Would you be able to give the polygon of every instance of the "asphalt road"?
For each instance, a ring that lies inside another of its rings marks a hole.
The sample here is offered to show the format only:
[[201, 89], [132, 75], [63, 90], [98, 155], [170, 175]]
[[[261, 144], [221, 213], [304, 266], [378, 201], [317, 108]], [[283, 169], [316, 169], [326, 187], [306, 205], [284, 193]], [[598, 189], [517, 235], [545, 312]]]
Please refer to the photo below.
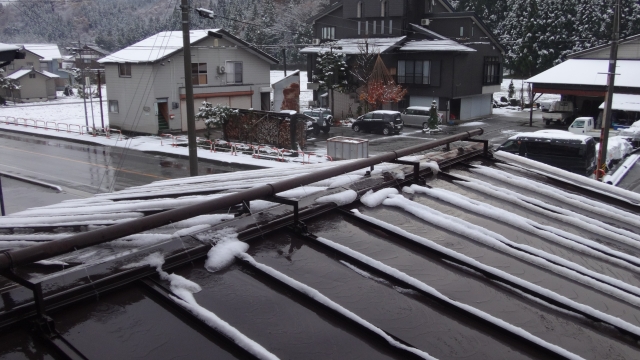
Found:
[[[0, 171], [6, 172], [39, 180], [62, 187], [64, 191], [60, 193], [47, 189], [13, 180], [3, 179], [3, 187], [7, 212], [11, 213], [31, 207], [56, 203], [69, 198], [86, 197], [96, 193], [113, 191], [144, 184], [159, 180], [185, 177], [189, 177], [188, 160], [149, 154], [134, 150], [95, 145], [89, 145], [11, 132], [0, 132]], [[540, 113], [535, 112], [534, 127], [528, 127], [528, 113], [513, 113], [485, 119], [475, 124], [464, 124], [460, 126], [445, 126], [440, 134], [424, 134], [421, 129], [407, 127], [400, 135], [386, 136], [380, 134], [356, 133], [350, 128], [333, 127], [329, 134], [322, 134], [315, 139], [310, 139], [308, 150], [326, 150], [326, 139], [337, 136], [357, 137], [369, 140], [369, 154], [385, 152], [481, 127], [486, 131], [481, 138], [490, 140], [493, 145], [499, 145], [515, 133], [540, 130], [544, 127], [539, 119]], [[203, 175], [217, 173], [244, 170], [244, 166], [220, 165], [199, 161], [199, 173]]]
[[[185, 177], [189, 176], [188, 160], [149, 154], [134, 150], [96, 145], [86, 145], [62, 140], [38, 137], [30, 135], [0, 131], [0, 171], [38, 180], [63, 187], [63, 194], [51, 190], [9, 179], [3, 178], [3, 190], [5, 197], [7, 212], [11, 213], [31, 207], [56, 203], [69, 198], [86, 197], [96, 193], [113, 191], [144, 184], [159, 180]], [[199, 171], [200, 175], [235, 171], [247, 169], [246, 167], [230, 165], [220, 165], [199, 161]]]

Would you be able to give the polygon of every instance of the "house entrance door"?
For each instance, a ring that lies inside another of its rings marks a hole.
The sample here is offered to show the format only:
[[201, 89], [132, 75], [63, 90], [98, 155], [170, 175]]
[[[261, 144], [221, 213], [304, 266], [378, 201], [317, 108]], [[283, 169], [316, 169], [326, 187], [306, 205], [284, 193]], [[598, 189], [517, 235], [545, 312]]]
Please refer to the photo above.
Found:
[[156, 105], [157, 109], [156, 113], [158, 121], [158, 127], [159, 133], [163, 132], [170, 129], [169, 122], [168, 99], [157, 99]]

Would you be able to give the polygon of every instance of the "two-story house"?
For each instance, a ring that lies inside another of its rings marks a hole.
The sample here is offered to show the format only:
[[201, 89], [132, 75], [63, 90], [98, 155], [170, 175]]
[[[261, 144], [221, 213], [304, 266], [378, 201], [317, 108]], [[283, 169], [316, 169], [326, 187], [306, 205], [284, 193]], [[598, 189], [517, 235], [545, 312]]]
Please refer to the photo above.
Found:
[[[105, 68], [110, 125], [130, 132], [155, 134], [162, 131], [187, 131], [185, 95], [183, 37], [179, 30], [159, 33], [99, 60]], [[222, 29], [194, 30], [190, 31], [191, 51], [190, 61], [196, 114], [203, 101], [237, 108], [270, 110], [270, 65], [279, 63], [276, 59]], [[197, 130], [205, 128], [203, 121], [196, 121]]]
[[[346, 55], [350, 67], [363, 52], [379, 53], [396, 82], [408, 89], [408, 95], [397, 106], [400, 111], [409, 106], [430, 106], [433, 100], [437, 102], [439, 110], [450, 120], [467, 120], [492, 114], [492, 93], [500, 91], [504, 49], [478, 16], [471, 12], [456, 12], [446, 0], [338, 0], [312, 18], [315, 45], [300, 50], [308, 55], [308, 77], [310, 89], [317, 90], [319, 84], [313, 84], [313, 74], [316, 69], [316, 60], [319, 53], [333, 51]], [[338, 118], [345, 115], [357, 97], [340, 94], [335, 99], [335, 114]], [[314, 100], [323, 105], [323, 94], [314, 90]], [[387, 108], [395, 108], [395, 104], [388, 104]]]

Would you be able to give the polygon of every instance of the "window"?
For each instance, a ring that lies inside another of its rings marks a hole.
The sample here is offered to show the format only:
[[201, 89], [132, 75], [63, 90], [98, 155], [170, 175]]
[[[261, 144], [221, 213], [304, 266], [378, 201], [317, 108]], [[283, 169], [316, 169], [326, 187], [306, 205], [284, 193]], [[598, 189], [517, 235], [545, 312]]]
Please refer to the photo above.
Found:
[[29, 67], [33, 67], [34, 65], [34, 63], [32, 62], [28, 62], [25, 64]]
[[358, 35], [361, 35], [361, 21], [358, 21]]
[[425, 13], [431, 13], [433, 10], [433, 0], [425, 0]]
[[392, 33], [392, 20], [389, 20], [389, 27], [388, 34], [391, 35]]
[[365, 34], [368, 35], [369, 33], [369, 24], [368, 20], [366, 21], [365, 22]]
[[491, 85], [500, 84], [500, 61], [499, 57], [484, 57], [484, 66], [483, 85]]
[[335, 27], [322, 27], [322, 39], [335, 39]]
[[205, 63], [192, 63], [191, 65], [192, 79], [192, 84], [195, 85], [206, 85], [208, 84], [207, 77], [207, 64]]
[[384, 34], [384, 20], [381, 20], [380, 25], [380, 34]]
[[358, 1], [356, 15], [357, 18], [361, 18], [363, 15], [363, 6], [364, 6], [362, 1], [360, 1], [359, 3]]
[[381, 3], [381, 17], [385, 17], [388, 16], [388, 1], [386, 0], [382, 0]]
[[430, 80], [431, 61], [425, 61], [400, 60], [398, 63], [398, 83], [413, 84], [430, 84]]
[[227, 84], [243, 84], [243, 62], [227, 62], [226, 64]]
[[376, 29], [377, 21], [374, 20], [373, 23], [373, 34], [376, 34], [377, 33]]
[[90, 64], [91, 63], [91, 59], [83, 59], [83, 62], [86, 64]]
[[118, 101], [116, 100], [109, 100], [109, 112], [112, 113], [119, 113], [119, 108]]
[[463, 37], [464, 35], [464, 27], [460, 27], [460, 37]]
[[119, 77], [131, 77], [131, 64], [129, 63], [125, 63], [123, 64], [118, 64], [119, 72]]
[[36, 74], [34, 73], [29, 73], [29, 78], [36, 78]]

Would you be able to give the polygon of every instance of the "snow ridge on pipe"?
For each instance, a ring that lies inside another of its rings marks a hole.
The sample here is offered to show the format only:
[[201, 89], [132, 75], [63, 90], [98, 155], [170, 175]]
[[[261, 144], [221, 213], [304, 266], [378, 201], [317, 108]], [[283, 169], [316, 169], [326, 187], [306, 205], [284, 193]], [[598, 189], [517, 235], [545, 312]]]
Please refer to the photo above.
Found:
[[[479, 317], [503, 329], [553, 352], [568, 359], [582, 359], [581, 357], [558, 346], [545, 341], [526, 331], [505, 321], [488, 314], [483, 311], [451, 299], [441, 293], [434, 288], [415, 278], [399, 270], [367, 256], [350, 248], [321, 237], [316, 237], [317, 241], [335, 250], [370, 266], [391, 277], [401, 281], [452, 305], [464, 311]], [[351, 210], [355, 215], [369, 221], [376, 222], [378, 226], [389, 225], [388, 224], [363, 215], [356, 210]], [[356, 271], [351, 265], [352, 270]]]
[[252, 257], [245, 253], [240, 253], [237, 257], [263, 272], [295, 289], [301, 293], [348, 318], [383, 338], [391, 345], [395, 347], [412, 353], [422, 358], [430, 360], [436, 360], [427, 353], [419, 349], [405, 345], [394, 339], [382, 330], [359, 316], [331, 300], [317, 290], [290, 277], [266, 265], [259, 263]]
[[576, 185], [627, 202], [634, 205], [640, 205], [640, 194], [599, 182], [592, 179], [565, 171], [555, 167], [551, 166], [516, 155], [501, 151], [496, 151], [494, 156], [504, 161], [526, 166], [523, 169], [540, 173], [543, 175], [562, 179], [563, 181], [572, 183]]
[[[552, 291], [507, 273], [503, 271], [486, 265], [465, 255], [458, 253], [419, 236], [412, 234], [397, 227], [356, 212], [356, 216], [380, 226], [390, 231], [412, 240], [422, 245], [448, 255], [470, 266], [481, 269], [497, 277], [516, 284], [533, 292], [541, 295], [559, 303], [582, 314], [587, 314], [593, 318], [634, 335], [640, 338], [640, 328], [623, 320], [601, 312], [589, 306], [582, 304], [576, 302]], [[402, 207], [402, 203], [399, 201], [401, 196], [397, 196], [397, 200], [392, 198], [385, 200], [384, 205], [394, 205], [395, 202]], [[403, 200], [408, 201], [402, 197]]]
[[509, 184], [521, 188], [546, 196], [575, 207], [584, 210], [634, 226], [640, 227], [640, 216], [597, 201], [592, 200], [583, 196], [575, 194], [535, 181], [525, 178], [513, 175], [507, 172], [478, 165], [470, 169], [471, 172], [480, 174]]
[[125, 269], [149, 265], [147, 266], [155, 267], [162, 280], [168, 281], [172, 292], [179, 297], [170, 295], [170, 298], [209, 326], [222, 334], [259, 359], [270, 360], [278, 360], [278, 357], [273, 354], [256, 342], [245, 335], [210, 311], [198, 304], [193, 295], [202, 290], [199, 285], [175, 273], [169, 274], [162, 269], [165, 259], [160, 253], [153, 253], [148, 256], [139, 262], [126, 265], [121, 268]]
[[459, 185], [464, 186], [522, 207], [542, 215], [588, 230], [595, 234], [617, 241], [640, 250], [640, 236], [634, 233], [624, 229], [617, 228], [608, 224], [557, 206], [549, 204], [543, 201], [520, 194], [504, 188], [498, 187], [480, 180], [458, 175], [457, 177], [465, 181], [453, 181]]
[[484, 228], [454, 217], [401, 197], [396, 197], [384, 204], [390, 206], [396, 206], [430, 223], [447, 229], [517, 258], [553, 272], [557, 274], [595, 289], [604, 293], [618, 298], [634, 306], [640, 306], [640, 290], [636, 287], [619, 280], [593, 271], [557, 256], [527, 245], [515, 243], [501, 235]]

